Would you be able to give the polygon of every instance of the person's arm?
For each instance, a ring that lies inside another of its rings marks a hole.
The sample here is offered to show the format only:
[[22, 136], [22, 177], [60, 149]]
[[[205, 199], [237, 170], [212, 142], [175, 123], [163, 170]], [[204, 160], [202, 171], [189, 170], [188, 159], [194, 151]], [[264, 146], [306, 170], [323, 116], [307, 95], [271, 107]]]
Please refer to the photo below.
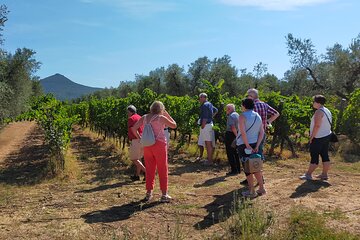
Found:
[[268, 120], [267, 118], [266, 125], [270, 124], [277, 119], [280, 115], [280, 113], [276, 110], [270, 106], [268, 104], [267, 115], [270, 115], [270, 117]]
[[232, 132], [236, 137], [237, 135], [237, 130], [236, 125], [238, 121], [238, 119], [234, 118], [231, 117], [231, 115], [229, 116], [230, 120], [230, 127]]
[[245, 117], [242, 115], [240, 115], [239, 120], [239, 128], [241, 136], [241, 137], [243, 141], [246, 146], [246, 148], [252, 149], [250, 145], [249, 144], [246, 133], [245, 126]]
[[320, 110], [316, 110], [315, 114], [314, 115], [314, 125], [310, 138], [310, 144], [313, 140], [313, 139], [317, 134], [321, 126], [321, 122], [322, 118], [324, 115], [324, 113]]
[[135, 136], [139, 139], [141, 138], [141, 137], [138, 131], [138, 128], [143, 125], [144, 119], [146, 115], [143, 116], [135, 123], [133, 127], [131, 127], [131, 130]]
[[218, 113], [218, 109], [217, 108], [213, 106], [213, 113], [212, 117], [213, 117]]
[[236, 137], [237, 135], [237, 130], [235, 126], [233, 124], [231, 127], [231, 130]]
[[264, 137], [264, 131], [263, 124], [261, 124], [260, 131], [259, 133], [257, 142], [256, 147], [254, 150], [254, 152], [258, 152], [259, 147]]
[[174, 129], [178, 126], [177, 125], [175, 121], [165, 109], [164, 111], [164, 115], [161, 116], [160, 120], [162, 124], [164, 124], [169, 127], [173, 129]]

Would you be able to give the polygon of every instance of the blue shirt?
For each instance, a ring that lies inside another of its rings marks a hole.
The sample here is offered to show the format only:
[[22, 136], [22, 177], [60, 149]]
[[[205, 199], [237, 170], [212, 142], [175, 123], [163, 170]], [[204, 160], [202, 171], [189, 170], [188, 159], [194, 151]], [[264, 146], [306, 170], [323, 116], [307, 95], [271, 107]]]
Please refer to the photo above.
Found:
[[235, 127], [237, 132], [239, 132], [239, 115], [238, 113], [234, 111], [235, 112], [230, 113], [227, 118], [227, 122], [226, 131], [228, 131], [232, 132], [231, 127], [233, 126]]
[[206, 123], [212, 123], [213, 118], [213, 114], [219, 111], [218, 110], [218, 109], [211, 104], [211, 103], [207, 101], [203, 103], [200, 108], [200, 124], [202, 123], [203, 119], [206, 119]]
[[[246, 134], [248, 141], [249, 144], [257, 143], [258, 137], [259, 134], [262, 126], [262, 120], [259, 114], [256, 112], [252, 110], [250, 111], [246, 111], [241, 114], [245, 117], [245, 131], [247, 131]], [[239, 145], [244, 144], [243, 140], [241, 136], [239, 136], [241, 134], [239, 130], [238, 135], [239, 137], [237, 137], [237, 145]], [[255, 119], [255, 124], [254, 122]]]

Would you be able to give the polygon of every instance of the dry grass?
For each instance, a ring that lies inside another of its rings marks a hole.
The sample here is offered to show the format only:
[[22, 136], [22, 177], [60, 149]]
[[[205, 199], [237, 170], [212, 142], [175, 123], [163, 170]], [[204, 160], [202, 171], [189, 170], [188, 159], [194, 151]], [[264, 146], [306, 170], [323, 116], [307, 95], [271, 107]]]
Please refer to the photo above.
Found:
[[[145, 184], [141, 181], [131, 183], [127, 151], [127, 147], [123, 150], [113, 142], [99, 139], [97, 135], [87, 130], [75, 129], [70, 151], [66, 156], [67, 162], [65, 176], [61, 181], [52, 180], [25, 187], [11, 186], [7, 184], [0, 184], [0, 207], [2, 214], [0, 220], [0, 239], [20, 239], [25, 236], [30, 239], [210, 239], [223, 236], [233, 239], [231, 233], [237, 230], [233, 226], [249, 226], [262, 224], [260, 235], [253, 238], [277, 239], [286, 239], [286, 228], [295, 227], [291, 213], [298, 205], [304, 205], [317, 214], [327, 220], [327, 227], [348, 231], [355, 234], [360, 234], [360, 201], [359, 174], [354, 172], [356, 168], [349, 171], [342, 166], [357, 166], [357, 163], [346, 163], [334, 158], [329, 182], [314, 181], [302, 182], [297, 178], [307, 167], [309, 159], [308, 153], [300, 153], [299, 158], [290, 159], [286, 150], [281, 157], [268, 158], [264, 165], [264, 175], [268, 193], [250, 202], [249, 214], [241, 215], [243, 208], [239, 207], [240, 213], [234, 210], [234, 196], [239, 196], [244, 187], [239, 185], [239, 181], [244, 179], [243, 174], [226, 178], [227, 166], [223, 149], [219, 150], [220, 165], [213, 167], [206, 167], [192, 161], [197, 149], [196, 143], [183, 147], [179, 156], [175, 155], [169, 166], [169, 193], [174, 198], [171, 204], [159, 204], [160, 193], [158, 179], [156, 181], [153, 201], [146, 203], [139, 201], [145, 196]], [[268, 214], [273, 218], [271, 224], [267, 224]], [[243, 218], [257, 215], [254, 219]], [[297, 230], [302, 230], [296, 225]]]

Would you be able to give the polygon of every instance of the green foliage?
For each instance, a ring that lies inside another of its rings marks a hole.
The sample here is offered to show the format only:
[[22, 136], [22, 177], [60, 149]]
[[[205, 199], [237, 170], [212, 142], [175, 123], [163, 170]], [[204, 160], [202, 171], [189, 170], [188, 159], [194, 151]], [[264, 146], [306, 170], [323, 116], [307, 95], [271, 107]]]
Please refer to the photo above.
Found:
[[36, 120], [45, 132], [45, 140], [49, 148], [51, 155], [55, 160], [51, 166], [51, 171], [54, 173], [64, 170], [64, 152], [70, 144], [72, 126], [78, 119], [78, 115], [71, 115], [70, 117], [67, 107], [63, 105], [60, 101], [56, 100], [52, 95], [47, 95], [34, 99], [31, 104], [31, 108], [29, 111], [18, 116], [16, 120]]
[[320, 240], [337, 240], [335, 239], [353, 240], [358, 239], [358, 237], [346, 232], [334, 232], [333, 229], [327, 228], [325, 225], [326, 219], [321, 215], [316, 212], [303, 207], [297, 207], [291, 210], [290, 217], [289, 229], [285, 235], [284, 239], [288, 239], [311, 240], [315, 239]]
[[347, 136], [355, 143], [359, 144], [360, 142], [360, 90], [358, 87], [358, 89], [354, 91], [350, 98], [350, 101], [344, 112], [342, 120], [342, 129]]

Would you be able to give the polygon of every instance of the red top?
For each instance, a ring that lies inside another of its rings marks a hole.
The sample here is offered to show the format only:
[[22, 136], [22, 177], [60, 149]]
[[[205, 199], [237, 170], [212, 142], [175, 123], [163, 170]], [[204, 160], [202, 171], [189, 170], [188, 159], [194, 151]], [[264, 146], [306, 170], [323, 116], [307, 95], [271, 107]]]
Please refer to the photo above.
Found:
[[[134, 114], [129, 118], [128, 119], [128, 136], [129, 140], [137, 139], [137, 138], [133, 133], [131, 130], [131, 127], [133, 127], [137, 121], [141, 118], [141, 116], [135, 113], [136, 114]], [[138, 131], [141, 137], [142, 134], [143, 128], [143, 127], [142, 125], [138, 130]]]

